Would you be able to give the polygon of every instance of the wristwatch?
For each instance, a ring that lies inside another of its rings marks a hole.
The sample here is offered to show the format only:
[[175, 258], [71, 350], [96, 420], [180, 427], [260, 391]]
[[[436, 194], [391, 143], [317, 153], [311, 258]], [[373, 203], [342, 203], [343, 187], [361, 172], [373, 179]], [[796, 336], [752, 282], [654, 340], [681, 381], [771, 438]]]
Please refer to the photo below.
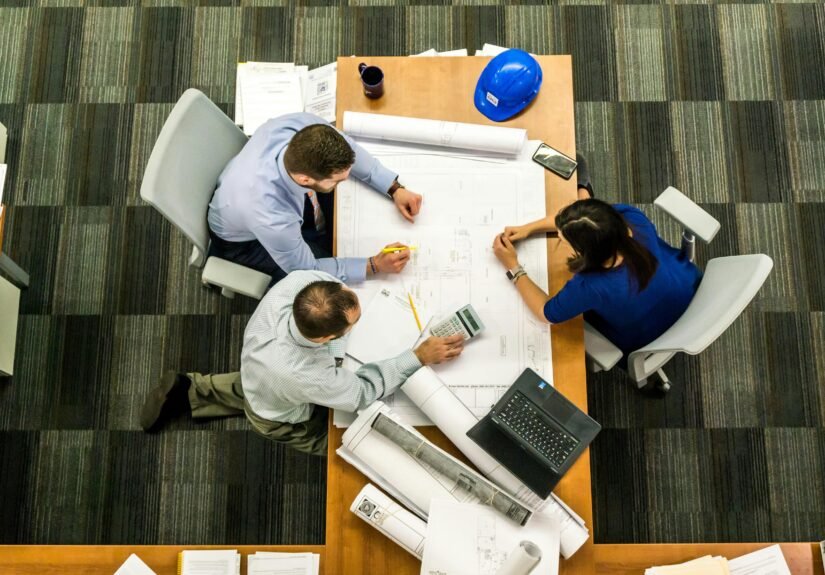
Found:
[[506, 275], [509, 280], [513, 282], [519, 277], [526, 274], [526, 273], [522, 265], [519, 265], [511, 270], [506, 270]]
[[387, 192], [390, 197], [393, 198], [395, 193], [398, 189], [404, 188], [404, 186], [396, 179], [391, 186]]

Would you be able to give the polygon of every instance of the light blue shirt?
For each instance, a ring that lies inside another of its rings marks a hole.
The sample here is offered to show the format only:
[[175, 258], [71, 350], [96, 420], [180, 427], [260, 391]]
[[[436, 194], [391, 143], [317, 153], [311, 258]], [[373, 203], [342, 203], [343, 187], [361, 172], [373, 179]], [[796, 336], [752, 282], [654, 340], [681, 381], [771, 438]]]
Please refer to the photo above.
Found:
[[[330, 274], [345, 282], [356, 282], [365, 280], [367, 258], [316, 258], [301, 235], [306, 194], [309, 190], [298, 185], [288, 174], [283, 163], [283, 156], [289, 142], [296, 132], [309, 125], [326, 123], [321, 117], [305, 113], [294, 113], [271, 119], [258, 129], [237, 156], [230, 161], [218, 179], [217, 186], [208, 210], [208, 225], [217, 236], [227, 241], [238, 242], [258, 240], [276, 263], [287, 273], [296, 270], [319, 270]], [[389, 198], [387, 192], [398, 175], [388, 169], [350, 138], [343, 135], [356, 154], [351, 175]]]
[[295, 271], [277, 283], [261, 301], [245, 329], [241, 363], [241, 378], [244, 396], [252, 411], [258, 416], [272, 421], [296, 423], [310, 420], [315, 404], [351, 412], [362, 409], [379, 399], [391, 394], [422, 366], [412, 349], [386, 360], [365, 364], [354, 372], [337, 366], [335, 359], [344, 356], [349, 334], [326, 343], [313, 342], [302, 335], [296, 324], [292, 313], [295, 296], [307, 285], [316, 281], [336, 281], [334, 277], [320, 271]]

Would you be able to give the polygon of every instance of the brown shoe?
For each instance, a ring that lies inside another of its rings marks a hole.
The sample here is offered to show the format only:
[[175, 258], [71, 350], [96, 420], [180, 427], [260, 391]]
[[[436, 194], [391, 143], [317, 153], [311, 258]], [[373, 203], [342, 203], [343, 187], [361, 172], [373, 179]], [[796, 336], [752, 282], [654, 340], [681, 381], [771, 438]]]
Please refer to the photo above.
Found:
[[160, 379], [158, 386], [149, 392], [140, 414], [140, 423], [142, 428], [148, 432], [157, 430], [163, 422], [180, 413], [189, 407], [188, 400], [188, 390], [191, 384], [189, 377], [184, 374], [168, 371]]

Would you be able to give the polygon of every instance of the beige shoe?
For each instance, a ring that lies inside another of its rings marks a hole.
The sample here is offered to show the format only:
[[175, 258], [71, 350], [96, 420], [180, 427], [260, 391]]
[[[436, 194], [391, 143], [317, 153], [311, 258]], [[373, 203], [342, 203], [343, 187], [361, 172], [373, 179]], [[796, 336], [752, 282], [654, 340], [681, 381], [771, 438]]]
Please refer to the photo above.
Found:
[[189, 408], [188, 395], [188, 390], [191, 384], [189, 377], [184, 374], [175, 372], [170, 370], [161, 377], [158, 386], [149, 392], [140, 414], [140, 423], [142, 428], [148, 432], [157, 430], [163, 422]]

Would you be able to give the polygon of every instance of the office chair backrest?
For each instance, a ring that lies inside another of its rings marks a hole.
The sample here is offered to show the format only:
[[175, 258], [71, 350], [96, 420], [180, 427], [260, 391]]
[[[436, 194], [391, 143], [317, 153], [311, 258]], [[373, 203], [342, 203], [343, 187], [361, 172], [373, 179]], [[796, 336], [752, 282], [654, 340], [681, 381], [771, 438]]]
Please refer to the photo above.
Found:
[[772, 258], [762, 254], [745, 255], [716, 258], [709, 261], [697, 292], [686, 310], [676, 323], [657, 339], [629, 355], [628, 366], [631, 377], [638, 381], [653, 373], [675, 353], [680, 351], [693, 355], [700, 353], [721, 335], [742, 312], [760, 289], [773, 267]]
[[190, 88], [181, 96], [164, 125], [152, 152], [144, 174], [140, 195], [183, 233], [196, 246], [189, 264], [203, 267], [209, 239], [207, 224], [207, 208], [214, 191], [218, 177], [229, 161], [240, 151], [247, 141], [245, 136], [224, 113], [201, 92]]

